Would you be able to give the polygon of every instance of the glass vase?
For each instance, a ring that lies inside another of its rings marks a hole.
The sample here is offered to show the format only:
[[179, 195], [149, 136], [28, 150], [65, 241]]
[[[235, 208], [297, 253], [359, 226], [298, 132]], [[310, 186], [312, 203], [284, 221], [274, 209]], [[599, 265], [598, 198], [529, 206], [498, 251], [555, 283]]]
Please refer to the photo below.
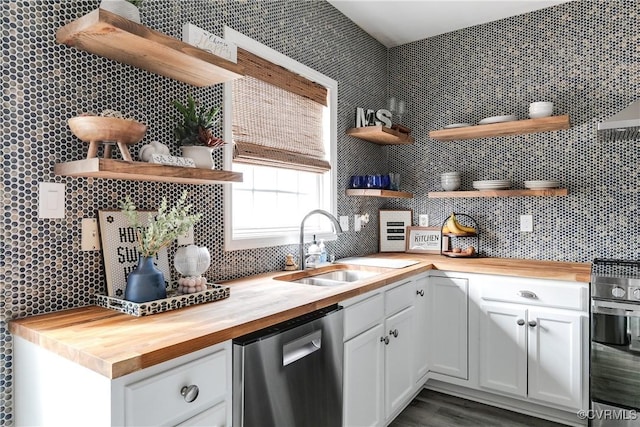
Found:
[[137, 267], [127, 277], [127, 283], [125, 289], [125, 300], [140, 303], [167, 298], [164, 276], [162, 272], [154, 265], [154, 257], [147, 257], [140, 255]]

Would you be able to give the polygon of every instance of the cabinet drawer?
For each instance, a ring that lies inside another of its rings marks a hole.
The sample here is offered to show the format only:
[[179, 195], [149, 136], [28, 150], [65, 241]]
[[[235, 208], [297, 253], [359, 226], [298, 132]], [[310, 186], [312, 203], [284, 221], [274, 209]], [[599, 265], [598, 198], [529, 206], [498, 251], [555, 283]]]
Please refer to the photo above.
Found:
[[481, 298], [487, 301], [495, 301], [508, 302], [585, 311], [588, 309], [588, 288], [586, 284], [580, 283], [531, 280], [516, 278], [490, 278], [482, 285]]
[[[175, 424], [212, 406], [226, 397], [227, 389], [227, 360], [230, 356], [225, 349], [137, 382], [125, 386], [125, 425], [130, 426], [143, 426]], [[189, 404], [181, 394], [181, 388], [196, 385], [200, 391], [194, 401]]]
[[364, 300], [345, 308], [344, 319], [344, 339], [345, 341], [365, 331], [374, 325], [382, 321], [384, 309], [383, 295], [379, 293]]
[[407, 281], [385, 292], [385, 315], [387, 316], [396, 313], [405, 308], [413, 304], [415, 293], [415, 287], [413, 281]]

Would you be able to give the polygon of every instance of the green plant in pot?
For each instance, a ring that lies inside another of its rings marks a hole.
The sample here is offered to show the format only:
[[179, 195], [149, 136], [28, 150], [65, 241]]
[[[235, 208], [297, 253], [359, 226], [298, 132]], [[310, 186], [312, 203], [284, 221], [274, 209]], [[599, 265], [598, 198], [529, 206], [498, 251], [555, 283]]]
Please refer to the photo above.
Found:
[[176, 101], [173, 102], [174, 107], [181, 114], [176, 119], [176, 125], [174, 129], [174, 135], [178, 143], [181, 147], [182, 155], [193, 159], [197, 167], [209, 169], [215, 168], [212, 156], [213, 149], [222, 148], [225, 144], [224, 140], [214, 135], [218, 120], [219, 107], [214, 107], [198, 106], [192, 96], [189, 94], [186, 105]]
[[187, 232], [189, 228], [201, 219], [201, 214], [188, 214], [192, 206], [185, 203], [188, 193], [186, 189], [174, 206], [169, 210], [166, 198], [162, 199], [157, 215], [145, 225], [141, 223], [136, 206], [128, 196], [120, 204], [120, 208], [136, 232], [139, 256], [137, 268], [127, 276], [127, 283], [125, 289], [125, 300], [141, 303], [166, 298], [166, 292], [164, 276], [162, 272], [156, 268], [153, 261], [159, 251], [168, 246], [181, 235]]

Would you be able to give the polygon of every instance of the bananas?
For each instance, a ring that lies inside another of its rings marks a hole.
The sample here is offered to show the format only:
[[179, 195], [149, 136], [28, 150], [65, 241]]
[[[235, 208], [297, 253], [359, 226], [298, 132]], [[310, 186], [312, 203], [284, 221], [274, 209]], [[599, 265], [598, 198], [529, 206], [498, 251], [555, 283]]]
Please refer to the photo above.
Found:
[[442, 232], [450, 234], [459, 235], [476, 234], [477, 230], [473, 227], [464, 226], [458, 222], [453, 212], [444, 224]]

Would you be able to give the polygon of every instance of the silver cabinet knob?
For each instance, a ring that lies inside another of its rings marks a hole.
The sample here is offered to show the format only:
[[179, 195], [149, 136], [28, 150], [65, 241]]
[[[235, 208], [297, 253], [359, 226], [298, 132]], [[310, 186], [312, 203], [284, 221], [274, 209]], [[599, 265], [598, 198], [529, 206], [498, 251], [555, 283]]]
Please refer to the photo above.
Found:
[[417, 289], [416, 294], [422, 297], [424, 296], [424, 290], [420, 289], [422, 290], [418, 290]]
[[398, 330], [396, 329], [392, 330], [391, 331], [390, 329], [389, 334], [397, 338], [398, 336]]
[[385, 345], [388, 345], [389, 343], [389, 337], [387, 336], [383, 337], [381, 337], [380, 340], [382, 343], [383, 341]]
[[535, 327], [537, 326], [537, 322], [533, 320], [531, 321], [529, 321], [528, 324], [530, 327]]
[[199, 393], [199, 389], [197, 385], [188, 385], [190, 386], [186, 386], [182, 387], [180, 394], [184, 397], [184, 399], [187, 403], [191, 403], [197, 399]]
[[519, 326], [523, 326], [525, 323], [526, 322], [522, 319], [518, 319], [517, 322], [517, 323]]

